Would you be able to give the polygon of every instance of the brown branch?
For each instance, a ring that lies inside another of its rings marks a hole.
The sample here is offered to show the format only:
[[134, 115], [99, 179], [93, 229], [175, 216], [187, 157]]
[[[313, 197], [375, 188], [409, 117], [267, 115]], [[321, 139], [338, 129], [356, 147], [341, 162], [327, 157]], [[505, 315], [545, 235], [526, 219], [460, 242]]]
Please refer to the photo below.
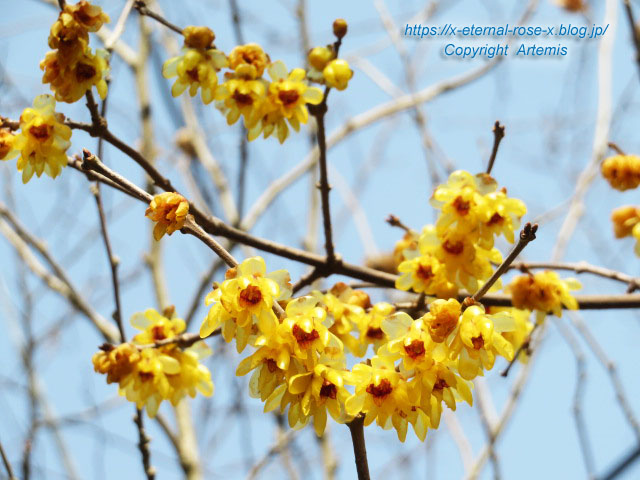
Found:
[[528, 352], [530, 355], [530, 347], [533, 335], [539, 325], [538, 323], [535, 323], [531, 331], [516, 350], [516, 351], [512, 359], [504, 370], [499, 374], [503, 377], [507, 377], [511, 368], [515, 363], [522, 352]]
[[626, 154], [616, 143], [612, 142], [608, 142], [607, 146], [615, 151], [617, 154], [622, 155], [626, 155]]
[[639, 69], [640, 67], [640, 32], [634, 18], [634, 14], [632, 9], [630, 0], [624, 0], [624, 4], [625, 10], [630, 28], [632, 37], [636, 51], [636, 61], [638, 64]]
[[507, 257], [487, 281], [471, 298], [469, 302], [472, 304], [476, 302], [482, 298], [509, 267], [510, 265], [525, 247], [536, 238], [535, 234], [538, 228], [537, 224], [532, 225], [528, 222], [520, 232], [519, 241]]
[[17, 480], [17, 478], [14, 474], [10, 463], [8, 458], [4, 450], [2, 443], [0, 441], [0, 455], [2, 459], [4, 465], [9, 478], [9, 480]]
[[[322, 267], [326, 266], [324, 257], [313, 253], [287, 246], [251, 235], [243, 231], [227, 225], [215, 217], [203, 216], [200, 224], [208, 233], [225, 237], [238, 243], [260, 249], [278, 256], [316, 267]], [[333, 265], [333, 274], [346, 276], [355, 279], [370, 283], [369, 287], [395, 288], [396, 275], [344, 262]], [[628, 294], [624, 295], [575, 295], [580, 309], [617, 309], [640, 308], [640, 294]], [[118, 185], [120, 190], [136, 199], [149, 203], [152, 198], [149, 194], [98, 162], [97, 166], [89, 165], [88, 168], [96, 170], [102, 178], [113, 184]], [[482, 302], [485, 306], [502, 306], [509, 307], [513, 306], [509, 295], [502, 294], [483, 295]], [[465, 292], [461, 292], [458, 297], [462, 302], [469, 294]], [[406, 308], [410, 308], [413, 303], [409, 303]]]
[[14, 131], [18, 130], [20, 127], [20, 122], [18, 121], [13, 121], [8, 118], [0, 116], [0, 128], [5, 128]]
[[499, 121], [496, 121], [492, 130], [494, 134], [494, 139], [492, 151], [490, 156], [486, 173], [490, 174], [492, 170], [497, 154], [500, 144], [505, 135], [505, 129], [504, 125], [501, 125]]
[[140, 451], [144, 470], [147, 480], [155, 480], [155, 470], [151, 463], [151, 456], [149, 448], [150, 440], [144, 428], [142, 411], [136, 408], [136, 414], [134, 418], [134, 421], [138, 429], [139, 437], [138, 447]]
[[413, 231], [410, 227], [406, 226], [398, 217], [392, 214], [390, 214], [385, 221], [391, 226], [400, 228], [406, 232], [409, 233]]
[[156, 13], [152, 11], [146, 6], [146, 2], [142, 0], [137, 0], [134, 5], [134, 7], [139, 13], [141, 15], [147, 16], [155, 20], [177, 33], [181, 35], [183, 34], [183, 30]]
[[370, 480], [370, 477], [366, 449], [364, 431], [364, 415], [359, 415], [350, 422], [346, 424], [350, 430], [353, 446], [358, 479], [359, 480]]

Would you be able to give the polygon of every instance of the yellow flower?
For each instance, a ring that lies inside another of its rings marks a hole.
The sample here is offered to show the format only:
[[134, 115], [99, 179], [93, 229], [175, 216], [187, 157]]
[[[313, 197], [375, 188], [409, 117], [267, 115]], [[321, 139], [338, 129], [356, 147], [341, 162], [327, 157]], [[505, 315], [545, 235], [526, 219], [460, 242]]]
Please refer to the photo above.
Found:
[[188, 26], [183, 29], [184, 43], [186, 47], [205, 50], [211, 48], [215, 39], [215, 34], [211, 29], [205, 26]]
[[547, 313], [551, 312], [561, 318], [563, 306], [571, 310], [579, 309], [576, 299], [570, 294], [570, 290], [577, 290], [581, 288], [581, 284], [573, 278], [561, 279], [554, 271], [543, 271], [533, 275], [529, 274], [515, 277], [504, 291], [511, 294], [513, 306], [520, 309], [537, 310], [537, 322], [543, 321]]
[[102, 374], [107, 374], [107, 384], [119, 383], [129, 376], [134, 371], [135, 365], [140, 359], [140, 353], [137, 347], [129, 343], [124, 343], [115, 347], [107, 344], [101, 347], [101, 351], [95, 354], [92, 358], [95, 371]]
[[614, 232], [616, 238], [622, 238], [631, 235], [636, 224], [640, 223], [640, 206], [623, 206], [614, 210], [611, 215], [611, 219], [613, 224]]
[[101, 28], [103, 24], [110, 21], [109, 16], [103, 12], [99, 6], [92, 5], [87, 1], [83, 0], [74, 5], [66, 4], [60, 14], [56, 22], [52, 25], [48, 42], [50, 47], [54, 49], [59, 48], [61, 44], [71, 42], [77, 39], [83, 39], [88, 42], [88, 32], [96, 32]]
[[[445, 267], [447, 280], [459, 287], [464, 287], [470, 292], [474, 292], [479, 288], [479, 284], [489, 278], [493, 272], [492, 263], [499, 264], [503, 260], [500, 252], [494, 248], [489, 250], [476, 245], [469, 236], [456, 230], [446, 231], [441, 237], [436, 233], [436, 229], [431, 226], [426, 226], [420, 238], [419, 245], [420, 252], [429, 252]], [[499, 288], [500, 282], [499, 280], [493, 288]]]
[[402, 239], [397, 242], [394, 248], [393, 255], [394, 261], [397, 267], [405, 260], [408, 258], [414, 258], [418, 253], [418, 248], [419, 234], [413, 230], [405, 233]]
[[401, 312], [393, 315], [385, 319], [382, 323], [382, 329], [388, 337], [388, 342], [379, 349], [377, 353], [380, 356], [390, 356], [393, 360], [402, 359], [402, 365], [404, 369], [408, 371], [416, 369], [428, 369], [434, 363], [431, 354], [434, 345], [429, 336], [422, 319], [416, 320], [412, 319], [408, 314]]
[[483, 374], [483, 370], [489, 370], [493, 367], [496, 355], [500, 355], [511, 361], [514, 354], [513, 347], [500, 333], [515, 330], [515, 321], [508, 313], [502, 312], [492, 315], [486, 314], [484, 308], [479, 305], [474, 305], [467, 308], [460, 317], [458, 329], [449, 346], [450, 351], [449, 356], [450, 360], [457, 360], [457, 369], [461, 377], [466, 380], [471, 380], [477, 376]]
[[[374, 356], [371, 360], [371, 366], [364, 364], [358, 364], [354, 366], [350, 375], [345, 378], [346, 382], [355, 386], [355, 393], [346, 400], [345, 405], [346, 413], [353, 417], [361, 413], [364, 414], [364, 425], [368, 426], [375, 420], [379, 426], [385, 429], [395, 428], [400, 441], [405, 441], [410, 416], [414, 406], [410, 399], [406, 380], [395, 368], [392, 362], [382, 357]], [[426, 435], [427, 425], [422, 429]]]
[[365, 292], [354, 290], [349, 287], [343, 282], [338, 282], [327, 294], [323, 295], [316, 290], [312, 294], [322, 299], [321, 301], [328, 314], [333, 320], [332, 326], [329, 329], [331, 333], [335, 334], [352, 353], [357, 356], [362, 356], [364, 353], [359, 340], [352, 333], [357, 328], [366, 315], [365, 309], [371, 307], [371, 303], [369, 297]]
[[0, 129], [0, 160], [8, 160], [7, 156], [13, 149], [13, 145], [15, 137], [11, 131], [7, 129]]
[[608, 181], [612, 188], [622, 191], [636, 188], [640, 183], [640, 156], [634, 155], [616, 155], [605, 159], [601, 166], [601, 171], [604, 178]]
[[154, 239], [158, 241], [166, 234], [170, 235], [174, 232], [182, 228], [189, 210], [189, 205], [186, 199], [177, 193], [173, 192], [167, 192], [155, 195], [144, 215], [156, 223], [153, 231]]
[[319, 46], [311, 49], [307, 57], [309, 63], [313, 69], [317, 71], [322, 72], [329, 62], [335, 58], [335, 52], [331, 46], [322, 47], [324, 46]]
[[[326, 311], [318, 305], [319, 299], [313, 296], [304, 296], [290, 301], [285, 309], [286, 317], [277, 327], [278, 336], [288, 339], [289, 343], [293, 345], [293, 350], [292, 354], [304, 364], [308, 370], [312, 370], [317, 363], [319, 355], [325, 355], [332, 358], [339, 358], [343, 356], [343, 344], [329, 329], [331, 325], [331, 319], [327, 317]], [[256, 347], [267, 342], [264, 335], [256, 340]]]
[[296, 429], [301, 428], [306, 425], [313, 416], [314, 429], [318, 437], [322, 435], [326, 427], [327, 417], [327, 410], [334, 420], [343, 422], [345, 418], [343, 406], [350, 394], [344, 386], [343, 368], [336, 368], [330, 361], [326, 363], [318, 363], [313, 370], [295, 375], [290, 378], [288, 385], [284, 384], [272, 393], [265, 406], [265, 413], [279, 407], [282, 414], [288, 404], [289, 406], [288, 419], [290, 427]]
[[443, 343], [455, 329], [457, 327], [461, 311], [461, 304], [455, 299], [451, 299], [445, 300], [439, 299], [432, 302], [429, 306], [429, 310], [422, 318], [423, 321], [433, 341], [439, 343]]
[[10, 159], [20, 155], [17, 164], [17, 169], [22, 172], [22, 182], [27, 183], [35, 173], [39, 178], [44, 173], [55, 179], [60, 173], [61, 169], [67, 165], [66, 150], [70, 147], [71, 129], [64, 124], [64, 115], [55, 112], [55, 99], [50, 95], [45, 95], [36, 96], [33, 103], [33, 108], [28, 108], [24, 110], [20, 118], [21, 132], [13, 139], [13, 150], [8, 153], [5, 158]]
[[[132, 316], [130, 322], [133, 327], [142, 331], [133, 338], [134, 343], [140, 345], [146, 345], [151, 344], [174, 337], [184, 332], [186, 325], [182, 319], [178, 318], [169, 319], [153, 309], [148, 309], [143, 312], [138, 312]], [[169, 345], [168, 348], [176, 348], [176, 345]]]
[[640, 207], [636, 206], [625, 206], [615, 209], [612, 213], [611, 218], [613, 223], [615, 238], [622, 238], [631, 235], [636, 239], [636, 244], [634, 248], [636, 255], [640, 256]]
[[213, 304], [201, 326], [200, 333], [201, 337], [205, 337], [222, 326], [222, 335], [228, 343], [235, 337], [238, 352], [243, 351], [251, 338], [261, 334], [269, 336], [275, 332], [278, 321], [273, 310], [273, 302], [287, 300], [291, 295], [290, 275], [286, 270], [279, 270], [267, 274], [265, 261], [260, 257], [247, 258], [235, 268], [228, 270], [225, 281], [207, 295], [205, 301], [207, 305]]
[[253, 128], [260, 119], [261, 108], [266, 98], [267, 83], [262, 79], [248, 79], [241, 77], [236, 78], [233, 74], [225, 74], [225, 82], [220, 85], [216, 91], [215, 99], [219, 101], [216, 105], [219, 110], [225, 115], [229, 125], [234, 124], [242, 116], [244, 120], [245, 127], [249, 129]]
[[272, 80], [268, 87], [267, 98], [263, 105], [259, 121], [249, 129], [248, 137], [251, 141], [262, 133], [265, 139], [275, 132], [280, 143], [285, 141], [289, 132], [287, 121], [295, 131], [299, 131], [300, 124], [307, 124], [309, 113], [305, 104], [320, 104], [324, 95], [317, 87], [310, 87], [304, 82], [305, 76], [305, 70], [298, 68], [294, 69], [288, 75], [285, 64], [281, 61], [269, 64], [268, 73]]
[[383, 321], [395, 312], [395, 307], [387, 302], [378, 302], [361, 318], [358, 324], [360, 334], [359, 338], [360, 346], [359, 356], [365, 356], [369, 344], [373, 345], [374, 352], [377, 352], [379, 348], [387, 342], [388, 338], [382, 327]]
[[45, 71], [41, 82], [50, 84], [51, 89], [55, 94], [56, 100], [72, 103], [83, 97], [92, 86], [96, 86], [98, 93], [103, 100], [106, 98], [107, 90], [106, 77], [108, 73], [107, 52], [103, 50], [97, 50], [94, 55], [88, 47], [80, 54], [74, 53], [71, 60], [67, 58], [64, 50], [56, 50], [48, 52], [40, 64], [40, 68]]
[[257, 79], [261, 77], [265, 69], [270, 62], [269, 56], [264, 51], [260, 45], [252, 43], [244, 45], [237, 46], [230, 52], [228, 60], [230, 69], [234, 70], [236, 77], [251, 80]]
[[353, 71], [351, 70], [347, 61], [342, 59], [337, 59], [330, 61], [322, 71], [324, 79], [327, 85], [338, 90], [344, 90], [347, 88], [349, 80], [353, 77]]
[[163, 65], [162, 73], [165, 78], [177, 77], [171, 89], [173, 98], [179, 96], [188, 88], [190, 96], [195, 96], [200, 87], [203, 103], [208, 104], [214, 99], [218, 83], [217, 72], [227, 66], [227, 59], [224, 53], [216, 49], [211, 45], [213, 33], [205, 27], [186, 27], [185, 32], [185, 46], [182, 51], [182, 55], [170, 58]]
[[198, 391], [206, 396], [212, 396], [214, 389], [209, 370], [198, 361], [211, 354], [211, 350], [202, 342], [198, 342], [183, 351], [174, 343], [158, 347], [148, 346], [160, 341], [173, 338], [183, 332], [185, 327], [184, 321], [178, 318], [170, 319], [149, 308], [145, 312], [135, 314], [131, 320], [132, 325], [142, 331], [133, 338], [133, 343], [127, 343], [114, 347], [103, 347], [103, 351], [96, 354], [92, 359], [96, 372], [107, 374], [107, 383], [119, 382], [119, 393], [141, 408], [145, 407], [149, 416], [153, 418], [163, 400], [168, 400], [175, 406], [187, 395], [194, 397]]
[[473, 404], [471, 389], [472, 384], [458, 375], [450, 368], [446, 364], [439, 362], [434, 362], [429, 369], [419, 370], [409, 387], [419, 390], [420, 402], [420, 408], [428, 415], [431, 428], [438, 428], [443, 408], [442, 405], [443, 401], [451, 410], [456, 410], [456, 405], [458, 401], [466, 401], [471, 407]]
[[510, 243], [514, 243], [515, 238], [514, 233], [520, 228], [520, 221], [527, 211], [525, 204], [520, 200], [507, 197], [505, 187], [495, 192], [488, 193], [484, 195], [485, 206], [482, 210], [483, 217], [480, 226], [480, 231], [479, 235], [482, 242], [481, 245], [485, 248], [493, 248], [494, 236], [504, 235], [505, 239]]
[[[287, 384], [288, 379], [294, 375], [306, 371], [300, 362], [293, 355], [293, 342], [289, 337], [285, 338], [279, 335], [272, 335], [264, 338], [265, 344], [259, 347], [257, 351], [240, 362], [236, 370], [236, 376], [243, 376], [253, 370], [254, 371], [249, 382], [250, 394], [253, 398], [259, 398], [264, 402], [271, 396], [278, 387]], [[282, 388], [278, 391], [283, 392]]]
[[445, 267], [439, 260], [426, 249], [424, 254], [415, 257], [404, 261], [398, 266], [399, 276], [395, 283], [396, 288], [407, 291], [412, 290], [416, 292], [446, 298], [456, 295], [458, 290], [455, 284], [448, 280]]
[[[487, 309], [487, 312], [495, 313], [505, 311], [511, 315], [515, 322], [515, 328], [513, 331], [503, 332], [502, 336], [510, 342], [515, 352], [520, 349], [524, 342], [529, 339], [529, 337], [535, 325], [530, 321], [531, 313], [529, 310], [523, 310], [515, 308], [505, 307], [492, 307]], [[528, 352], [523, 348], [518, 357], [519, 362], [526, 363], [528, 360]]]

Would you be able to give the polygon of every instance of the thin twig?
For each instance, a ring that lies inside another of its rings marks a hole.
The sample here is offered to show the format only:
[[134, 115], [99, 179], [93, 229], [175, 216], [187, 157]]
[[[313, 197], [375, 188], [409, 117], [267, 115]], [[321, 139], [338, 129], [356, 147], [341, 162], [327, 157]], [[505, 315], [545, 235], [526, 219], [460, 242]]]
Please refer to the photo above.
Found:
[[413, 231], [410, 227], [406, 226], [398, 217], [392, 214], [390, 214], [385, 221], [391, 226], [400, 228], [406, 232], [409, 233]]
[[0, 442], [0, 455], [2, 458], [3, 463], [6, 471], [10, 480], [17, 480], [13, 472], [11, 465], [3, 447], [2, 442]]
[[538, 228], [537, 224], [532, 225], [528, 222], [520, 232], [519, 241], [507, 257], [486, 282], [471, 298], [471, 303], [479, 301], [489, 290], [508, 268], [509, 266], [527, 245], [536, 238], [535, 234]]
[[486, 172], [488, 174], [490, 174], [492, 170], [497, 154], [501, 141], [505, 135], [505, 129], [504, 125], [501, 125], [499, 121], [496, 121], [492, 130], [494, 135], [494, 139], [492, 151], [489, 160]]
[[516, 350], [513, 357], [505, 369], [499, 374], [503, 377], [507, 377], [512, 367], [518, 359], [522, 352], [527, 352], [530, 356], [531, 352], [530, 346], [532, 341], [533, 335], [539, 325], [538, 323], [535, 323], [531, 331]]
[[346, 424], [350, 430], [353, 446], [358, 480], [370, 480], [369, 468], [366, 450], [364, 431], [364, 415], [358, 415], [350, 422]]
[[640, 70], [640, 32], [636, 23], [630, 0], [624, 0], [624, 5], [634, 45], [636, 52], [636, 61]]
[[155, 470], [151, 463], [151, 456], [149, 448], [150, 438], [148, 437], [144, 428], [142, 410], [136, 408], [136, 414], [134, 418], [134, 421], [138, 428], [139, 438], [138, 447], [140, 451], [144, 470], [147, 480], [155, 480]]
[[155, 20], [177, 33], [183, 35], [183, 30], [156, 13], [152, 11], [146, 6], [146, 2], [142, 0], [135, 0], [134, 7], [139, 13], [141, 15], [147, 16]]

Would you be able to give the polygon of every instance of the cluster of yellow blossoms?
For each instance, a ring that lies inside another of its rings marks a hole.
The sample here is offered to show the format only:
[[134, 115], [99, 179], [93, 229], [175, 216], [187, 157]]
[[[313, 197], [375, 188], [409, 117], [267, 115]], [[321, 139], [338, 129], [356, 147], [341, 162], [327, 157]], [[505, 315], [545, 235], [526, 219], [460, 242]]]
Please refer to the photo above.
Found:
[[494, 237], [502, 234], [510, 243], [514, 242], [514, 233], [519, 227], [521, 217], [526, 213], [526, 207], [520, 200], [509, 198], [504, 188], [498, 190], [496, 181], [487, 174], [472, 175], [463, 171], [456, 171], [451, 174], [446, 185], [438, 186], [431, 199], [432, 206], [441, 211], [435, 226], [427, 225], [420, 235], [410, 232], [401, 242], [396, 254], [403, 260], [397, 267], [401, 275], [396, 282], [396, 287], [402, 290], [411, 290], [442, 298], [448, 298], [456, 295], [459, 289], [464, 288], [471, 292], [475, 291], [493, 274], [492, 264], [499, 264], [502, 259], [500, 252], [494, 247]]
[[[307, 104], [318, 105], [324, 98], [321, 89], [307, 85], [306, 78], [341, 90], [345, 89], [353, 73], [346, 62], [335, 58], [335, 49], [327, 47], [318, 47], [309, 54], [310, 69], [309, 77], [304, 69], [298, 68], [288, 71], [283, 61], [272, 62], [261, 46], [253, 43], [235, 47], [228, 56], [213, 46], [215, 34], [206, 27], [190, 26], [184, 29], [184, 47], [181, 55], [167, 60], [163, 67], [163, 75], [167, 78], [177, 77], [171, 91], [174, 97], [181, 95], [188, 87], [190, 96], [194, 96], [200, 88], [203, 101], [207, 104], [215, 99], [217, 108], [224, 114], [229, 125], [236, 123], [241, 117], [248, 132], [248, 139], [253, 140], [262, 134], [265, 139], [274, 134], [282, 144], [289, 135], [289, 126], [298, 132], [301, 124], [307, 123], [309, 115]], [[346, 22], [342, 21], [342, 29], [334, 27], [334, 31], [340, 40], [346, 33]], [[224, 68], [228, 68], [223, 77], [224, 81], [219, 84], [218, 72]], [[321, 76], [314, 74], [321, 67]], [[263, 77], [266, 71], [270, 80]]]
[[15, 135], [7, 130], [0, 130], [0, 160], [8, 160], [19, 156], [17, 163], [17, 168], [22, 174], [22, 183], [27, 183], [35, 173], [39, 177], [44, 173], [55, 179], [60, 173], [61, 169], [67, 165], [66, 150], [70, 147], [71, 129], [64, 124], [64, 115], [55, 112], [56, 101], [52, 96], [47, 94], [36, 97], [33, 103], [33, 108], [26, 108], [20, 118], [20, 133]]
[[[312, 421], [318, 436], [324, 432], [328, 416], [343, 424], [358, 415], [364, 415], [365, 426], [375, 421], [383, 428], [394, 428], [403, 442], [410, 424], [419, 438], [424, 439], [428, 429], [438, 427], [444, 404], [455, 410], [458, 401], [473, 403], [470, 380], [492, 368], [497, 355], [512, 360], [518, 339], [509, 339], [506, 335], [517, 333], [516, 321], [507, 311], [488, 315], [480, 304], [464, 309], [456, 299], [434, 301], [425, 315], [416, 320], [385, 302], [372, 305], [368, 294], [339, 283], [326, 293], [315, 291], [309, 295], [292, 299], [288, 275], [284, 270], [267, 274], [264, 261], [256, 256], [227, 271], [226, 279], [206, 297], [210, 309], [199, 333], [204, 339], [219, 328], [226, 342], [235, 341], [239, 353], [249, 346], [254, 351], [237, 366], [236, 374], [240, 376], [253, 372], [249, 383], [251, 396], [262, 399], [266, 411], [287, 409], [290, 428], [300, 428]], [[347, 370], [346, 351], [357, 357], [366, 356], [369, 344], [373, 346], [374, 357]], [[274, 312], [274, 304], [285, 308], [279, 317]]]
[[[601, 166], [601, 171], [604, 178], [608, 181], [612, 188], [623, 191], [637, 188], [640, 184], [640, 156], [634, 155], [619, 154], [605, 159]], [[615, 238], [620, 238], [631, 236], [635, 238], [636, 242], [634, 250], [636, 255], [640, 257], [640, 206], [624, 206], [616, 209], [612, 212], [611, 218], [613, 225]]]
[[106, 344], [102, 347], [102, 351], [95, 354], [92, 359], [95, 371], [107, 375], [107, 383], [119, 383], [119, 394], [135, 403], [139, 409], [145, 407], [149, 416], [154, 418], [163, 400], [168, 400], [175, 406], [187, 395], [194, 397], [198, 391], [206, 396], [212, 396], [214, 389], [209, 370], [198, 361], [212, 354], [205, 342], [199, 341], [187, 349], [182, 349], [175, 343], [158, 346], [154, 344], [176, 337], [186, 329], [183, 319], [165, 317], [153, 309], [149, 309], [142, 313], [135, 314], [131, 320], [131, 325], [142, 332], [133, 337], [132, 343], [124, 343], [117, 346]]
[[89, 32], [97, 32], [103, 24], [109, 22], [109, 17], [98, 7], [83, 0], [74, 5], [66, 4], [60, 13], [58, 19], [51, 28], [48, 44], [53, 50], [47, 53], [39, 66], [44, 72], [42, 81], [49, 84], [57, 100], [72, 103], [83, 97], [88, 90], [95, 86], [101, 98], [105, 99], [107, 92], [106, 76], [108, 72], [107, 54], [106, 50], [98, 50], [93, 54], [89, 45]]

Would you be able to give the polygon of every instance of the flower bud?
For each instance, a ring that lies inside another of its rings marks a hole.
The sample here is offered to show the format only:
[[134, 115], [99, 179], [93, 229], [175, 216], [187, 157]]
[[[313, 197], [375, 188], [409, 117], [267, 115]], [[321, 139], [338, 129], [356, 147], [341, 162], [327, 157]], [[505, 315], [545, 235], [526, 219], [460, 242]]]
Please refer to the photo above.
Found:
[[348, 25], [346, 21], [346, 20], [339, 18], [341, 19], [336, 19], [333, 23], [333, 32], [335, 36], [339, 39], [343, 38], [346, 34], [348, 29]]
[[349, 67], [348, 62], [342, 59], [332, 60], [323, 70], [323, 76], [327, 85], [342, 91], [347, 88], [349, 80], [353, 77], [353, 72]]

